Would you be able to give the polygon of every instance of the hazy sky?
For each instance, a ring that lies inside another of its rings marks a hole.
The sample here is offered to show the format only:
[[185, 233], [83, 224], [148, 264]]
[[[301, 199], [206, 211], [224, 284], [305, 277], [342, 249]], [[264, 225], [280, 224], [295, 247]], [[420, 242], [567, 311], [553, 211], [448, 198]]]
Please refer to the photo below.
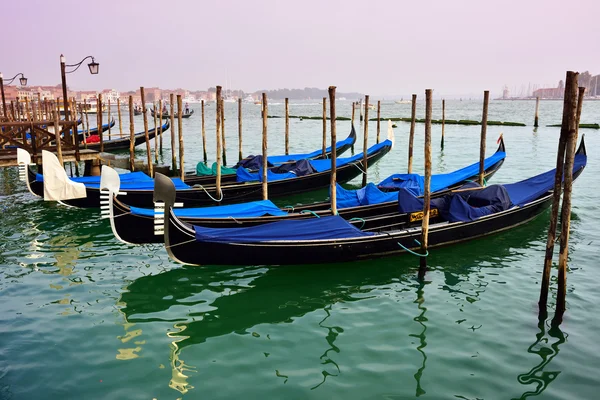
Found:
[[248, 90], [337, 86], [339, 92], [356, 91], [379, 97], [423, 92], [425, 88], [433, 88], [436, 96], [478, 94], [487, 89], [497, 96], [505, 83], [512, 90], [528, 84], [554, 85], [569, 70], [600, 73], [600, 28], [597, 20], [600, 9], [599, 0], [508, 0], [498, 1], [476, 0], [383, 1], [315, 0], [211, 0], [180, 1], [134, 0], [3, 0], [0, 69], [8, 79], [17, 72], [24, 72], [31, 85], [60, 83], [59, 55], [64, 52], [68, 64], [79, 62], [86, 55], [93, 55], [100, 64], [100, 74], [92, 77], [85, 67], [66, 77], [71, 88], [78, 90], [112, 88], [129, 91], [140, 86], [170, 88], [204, 89], [218, 84]]

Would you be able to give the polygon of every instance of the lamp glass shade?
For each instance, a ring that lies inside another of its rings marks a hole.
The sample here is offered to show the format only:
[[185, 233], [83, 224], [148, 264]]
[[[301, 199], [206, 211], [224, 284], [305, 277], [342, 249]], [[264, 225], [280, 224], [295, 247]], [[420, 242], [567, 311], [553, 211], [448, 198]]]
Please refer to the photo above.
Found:
[[27, 78], [23, 77], [22, 78], [21, 76], [20, 81], [21, 86], [26, 86], [27, 84]]
[[92, 62], [88, 64], [89, 69], [91, 74], [98, 74], [99, 70], [99, 63], [97, 63], [94, 61], [92, 61]]

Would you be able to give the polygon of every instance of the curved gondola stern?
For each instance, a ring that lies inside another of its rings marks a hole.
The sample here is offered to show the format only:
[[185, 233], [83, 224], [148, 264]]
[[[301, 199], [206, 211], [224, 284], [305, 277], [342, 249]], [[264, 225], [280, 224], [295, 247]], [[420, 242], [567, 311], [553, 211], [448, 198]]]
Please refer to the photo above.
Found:
[[127, 244], [133, 244], [122, 239], [118, 233], [115, 225], [114, 204], [114, 199], [118, 194], [125, 195], [127, 194], [124, 192], [119, 192], [120, 186], [120, 178], [118, 173], [111, 167], [104, 165], [102, 167], [100, 185], [100, 201], [101, 219], [109, 219], [112, 231], [116, 239], [121, 242]]
[[163, 235], [164, 239], [165, 248], [170, 258], [177, 262], [185, 264], [185, 262], [178, 259], [172, 248], [170, 233], [171, 219], [175, 229], [175, 225], [180, 225], [181, 223], [172, 211], [175, 206], [182, 206], [179, 204], [175, 203], [176, 195], [176, 190], [173, 181], [164, 174], [156, 173], [155, 180], [155, 186], [153, 198], [155, 207], [154, 232], [155, 235]]
[[500, 135], [497, 141], [497, 142], [499, 145], [497, 150], [496, 153], [503, 152], [505, 153], [506, 152], [504, 139], [502, 133], [500, 133]]
[[29, 171], [29, 167], [32, 163], [31, 160], [31, 156], [28, 151], [21, 148], [17, 148], [17, 160], [19, 172], [19, 180], [23, 181], [26, 185], [29, 192], [35, 196], [41, 197], [33, 191], [31, 187], [30, 176]]
[[581, 136], [581, 140], [578, 148], [575, 154], [576, 155], [583, 155], [587, 156], [587, 153], [585, 143], [585, 134], [582, 134]]
[[44, 181], [44, 201], [58, 201], [75, 199], [87, 197], [86, 186], [82, 183], [72, 181], [68, 176], [62, 164], [54, 154], [43, 149], [42, 154], [42, 161]]
[[393, 150], [395, 140], [393, 128], [393, 124], [391, 120], [388, 120], [388, 140], [390, 140], [392, 144], [392, 148]]

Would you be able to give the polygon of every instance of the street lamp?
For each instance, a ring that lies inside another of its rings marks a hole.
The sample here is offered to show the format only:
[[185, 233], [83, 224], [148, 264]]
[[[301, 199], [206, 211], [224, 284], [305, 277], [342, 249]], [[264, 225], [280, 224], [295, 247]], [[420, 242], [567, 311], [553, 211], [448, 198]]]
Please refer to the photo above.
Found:
[[[94, 57], [88, 56], [83, 59], [78, 63], [70, 65], [66, 65], [66, 61], [64, 55], [60, 54], [61, 76], [62, 80], [63, 102], [63, 108], [65, 116], [65, 121], [69, 121], [68, 101], [67, 94], [66, 74], [75, 72], [82, 64], [86, 60], [91, 58], [92, 61], [88, 65], [90, 73], [94, 75], [99, 73], [99, 63], [96, 63]], [[76, 155], [77, 160], [79, 160], [79, 140], [76, 128], [73, 128], [73, 135], [75, 135]], [[75, 68], [69, 71], [66, 71], [67, 68]]]
[[[4, 84], [3, 75], [0, 71], [0, 88], [2, 99], [4, 116], [8, 115], [7, 114], [6, 104], [4, 90]], [[24, 73], [18, 73], [12, 78], [6, 81], [6, 85], [12, 83], [20, 74], [21, 78], [19, 79], [21, 87], [22, 86], [26, 86], [27, 84], [27, 78], [22, 74]]]

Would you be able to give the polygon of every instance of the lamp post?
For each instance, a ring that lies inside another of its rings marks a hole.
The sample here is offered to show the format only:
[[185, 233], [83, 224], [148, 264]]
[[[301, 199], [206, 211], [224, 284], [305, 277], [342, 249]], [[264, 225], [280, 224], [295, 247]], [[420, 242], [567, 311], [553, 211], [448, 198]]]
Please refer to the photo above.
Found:
[[[68, 99], [67, 94], [66, 74], [75, 72], [82, 64], [86, 59], [91, 59], [91, 61], [88, 65], [89, 70], [92, 75], [98, 74], [99, 70], [99, 63], [96, 63], [93, 56], [88, 56], [83, 59], [78, 63], [70, 65], [66, 65], [66, 61], [64, 55], [61, 54], [60, 58], [61, 72], [62, 85], [63, 97], [63, 108], [65, 116], [65, 121], [69, 121]], [[73, 134], [75, 138], [75, 143], [76, 159], [79, 160], [79, 140], [76, 129], [74, 126], [73, 130]], [[69, 71], [66, 71], [67, 68], [75, 68]]]
[[[3, 75], [0, 71], [0, 88], [2, 100], [3, 110], [3, 114], [6, 118], [7, 112], [4, 89], [4, 82]], [[22, 74], [24, 73], [18, 73], [12, 78], [6, 81], [7, 85], [13, 82], [19, 75], [21, 76], [20, 81], [21, 86], [26, 86], [27, 84], [27, 78]]]

